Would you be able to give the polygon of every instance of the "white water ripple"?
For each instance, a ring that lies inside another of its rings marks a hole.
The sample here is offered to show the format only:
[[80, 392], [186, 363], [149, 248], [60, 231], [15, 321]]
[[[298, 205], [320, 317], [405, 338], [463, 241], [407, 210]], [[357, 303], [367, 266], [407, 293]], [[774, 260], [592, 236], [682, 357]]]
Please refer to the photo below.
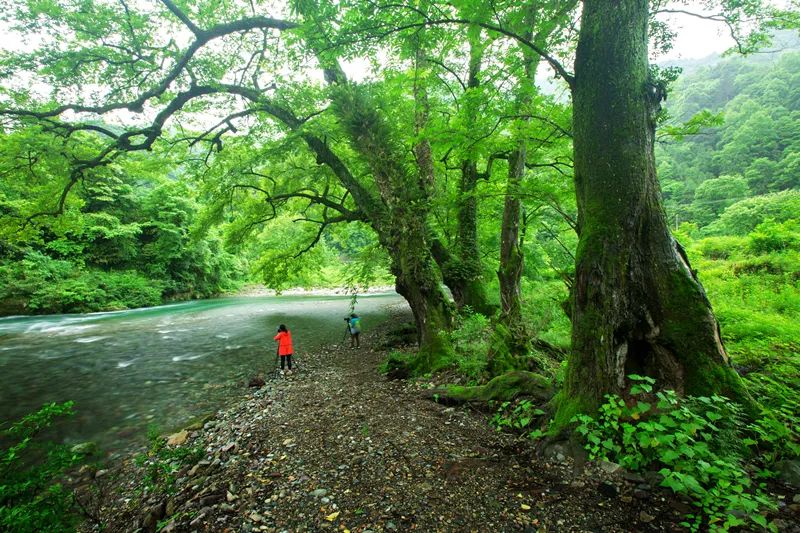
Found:
[[91, 343], [104, 339], [108, 338], [108, 336], [89, 336], [91, 337], [86, 337], [75, 339], [75, 342], [82, 343]]

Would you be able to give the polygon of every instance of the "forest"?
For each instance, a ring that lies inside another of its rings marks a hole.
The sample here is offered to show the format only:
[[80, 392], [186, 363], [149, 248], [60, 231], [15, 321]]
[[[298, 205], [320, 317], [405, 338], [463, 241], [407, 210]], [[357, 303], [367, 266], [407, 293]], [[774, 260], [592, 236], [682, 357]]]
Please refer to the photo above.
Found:
[[[445, 375], [455, 384], [436, 389], [435, 402], [491, 401], [495, 425], [537, 441], [578, 440], [592, 459], [605, 459], [632, 471], [660, 471], [661, 486], [694, 502], [685, 528], [775, 527], [774, 483], [798, 483], [800, 444], [800, 114], [800, 48], [798, 6], [756, 1], [706, 2], [737, 43], [730, 52], [700, 60], [662, 61], [677, 32], [660, 15], [691, 12], [694, 2], [656, 0], [555, 0], [544, 2], [407, 2], [300, 0], [283, 3], [196, 0], [1, 2], [3, 24], [25, 45], [7, 46], [0, 56], [0, 316], [123, 310], [233, 293], [252, 283], [274, 289], [338, 287], [355, 293], [391, 284], [410, 306], [416, 345], [387, 352], [382, 371], [408, 379]], [[25, 497], [2, 488], [0, 504], [10, 510]], [[10, 447], [2, 468], [11, 468], [17, 449]], [[0, 524], [17, 519], [0, 512]]]

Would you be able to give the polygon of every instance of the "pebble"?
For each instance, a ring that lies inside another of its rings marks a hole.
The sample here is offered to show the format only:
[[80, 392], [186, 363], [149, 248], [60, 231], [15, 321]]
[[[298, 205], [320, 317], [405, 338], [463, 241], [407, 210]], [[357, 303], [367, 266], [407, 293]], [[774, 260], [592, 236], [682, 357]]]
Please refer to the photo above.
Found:
[[622, 467], [618, 464], [613, 462], [607, 461], [600, 461], [600, 467], [604, 472], [608, 474], [612, 474], [618, 472]]
[[190, 526], [191, 526], [195, 527], [199, 525], [205, 517], [205, 513], [201, 513], [195, 518], [190, 522]]
[[257, 523], [263, 521], [263, 517], [259, 514], [255, 512], [254, 512], [249, 515], [250, 520]]
[[653, 521], [656, 518], [645, 511], [641, 511], [639, 515], [639, 520], [644, 523], [648, 523]]

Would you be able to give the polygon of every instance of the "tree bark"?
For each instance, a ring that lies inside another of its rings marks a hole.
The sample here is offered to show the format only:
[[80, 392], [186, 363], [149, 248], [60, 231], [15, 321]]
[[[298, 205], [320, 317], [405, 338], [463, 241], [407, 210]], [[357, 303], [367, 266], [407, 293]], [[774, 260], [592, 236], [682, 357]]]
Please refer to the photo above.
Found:
[[393, 142], [392, 136], [374, 103], [355, 86], [345, 85], [334, 89], [332, 97], [334, 111], [344, 127], [352, 146], [369, 167], [385, 208], [382, 216], [369, 220], [391, 259], [391, 271], [396, 277], [396, 290], [408, 301], [415, 318], [421, 354], [425, 357], [434, 357], [448, 349], [447, 341], [441, 333], [450, 329], [452, 321], [451, 306], [442, 289], [441, 275], [432, 256], [428, 224], [428, 181], [423, 166], [417, 176], [408, 170], [403, 158], [402, 147]]
[[[500, 287], [501, 314], [500, 321], [505, 328], [500, 332], [512, 358], [529, 353], [529, 333], [522, 320], [521, 303], [521, 279], [524, 267], [524, 257], [521, 247], [520, 225], [521, 211], [520, 191], [526, 168], [527, 154], [527, 140], [524, 133], [517, 133], [516, 145], [510, 156], [503, 216], [501, 228], [500, 265], [497, 273]], [[538, 59], [528, 49], [522, 48], [522, 74], [519, 86], [520, 91], [515, 104], [517, 113], [524, 115], [531, 100], [531, 89], [534, 81]], [[526, 39], [531, 39], [535, 18], [532, 7], [525, 15], [525, 24], [529, 29], [525, 33]], [[490, 372], [495, 364], [495, 357], [491, 356], [489, 362]], [[518, 119], [525, 122], [529, 119]]]
[[647, 52], [648, 34], [648, 0], [584, 0], [573, 87], [574, 116], [574, 156], [579, 238], [576, 259], [576, 279], [572, 295], [572, 350], [556, 423], [566, 423], [576, 411], [591, 412], [602, 400], [604, 394], [624, 392], [627, 374], [636, 373], [656, 377], [660, 386], [691, 394], [721, 393], [735, 397], [744, 395], [739, 379], [730, 366], [720, 336], [719, 327], [703, 289], [682, 250], [669, 231], [654, 165], [655, 114], [659, 111], [662, 95], [650, 78]]
[[511, 329], [516, 329], [521, 322], [521, 276], [524, 265], [524, 259], [520, 246], [520, 223], [521, 203], [519, 197], [519, 191], [525, 171], [526, 145], [525, 140], [520, 140], [516, 148], [509, 159], [509, 166], [503, 216], [501, 228], [500, 261], [500, 267], [497, 273], [500, 285], [501, 313], [501, 320]]

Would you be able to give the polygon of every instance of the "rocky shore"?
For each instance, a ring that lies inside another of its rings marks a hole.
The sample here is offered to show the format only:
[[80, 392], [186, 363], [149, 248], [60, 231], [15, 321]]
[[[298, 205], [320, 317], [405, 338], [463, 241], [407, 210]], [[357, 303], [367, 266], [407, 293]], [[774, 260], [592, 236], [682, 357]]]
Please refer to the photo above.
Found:
[[[387, 353], [385, 332], [366, 332], [359, 350], [336, 344], [313, 354], [300, 354], [296, 371], [290, 376], [267, 376], [265, 386], [251, 389], [246, 398], [208, 419], [172, 436], [171, 444], [148, 457], [124, 462], [96, 477], [83, 497], [105, 531], [297, 532], [310, 531], [376, 532], [407, 531], [682, 531], [680, 523], [692, 507], [654, 487], [655, 483], [611, 464], [576, 463], [562, 444], [535, 451], [530, 441], [491, 429], [487, 414], [467, 408], [446, 407], [425, 398], [423, 392], [433, 384], [425, 381], [390, 381], [377, 370]], [[156, 484], [146, 476], [162, 468], [176, 471]], [[87, 522], [84, 530], [97, 531], [100, 527]], [[392, 324], [408, 318], [396, 316]]]
[[[279, 294], [285, 296], [351, 296], [353, 292], [345, 288], [292, 288], [283, 290], [279, 293], [273, 289], [266, 288], [262, 285], [248, 285], [235, 293], [234, 296], [274, 296]], [[385, 286], [379, 286], [363, 289], [359, 289], [358, 295], [379, 294], [387, 294], [396, 292], [394, 286], [387, 285]]]

